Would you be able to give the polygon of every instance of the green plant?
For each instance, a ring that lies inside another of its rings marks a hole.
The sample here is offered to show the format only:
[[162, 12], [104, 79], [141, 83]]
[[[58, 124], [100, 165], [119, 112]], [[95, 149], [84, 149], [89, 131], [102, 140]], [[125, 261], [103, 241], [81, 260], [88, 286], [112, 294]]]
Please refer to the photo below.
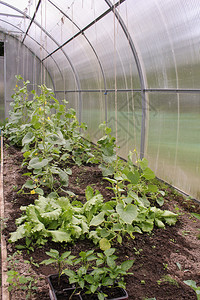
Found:
[[71, 170], [63, 168], [63, 163], [70, 159], [79, 165], [88, 160], [91, 156], [91, 143], [83, 138], [83, 134], [79, 131], [85, 131], [87, 127], [84, 123], [79, 124], [77, 120], [75, 110], [71, 108], [67, 109], [67, 101], [63, 100], [61, 105], [55, 98], [51, 90], [44, 85], [39, 86], [40, 94], [38, 95], [34, 89], [29, 93], [27, 88], [28, 82], [24, 82], [22, 76], [17, 76], [18, 84], [22, 83], [22, 88], [17, 84], [13, 98], [12, 105], [13, 109], [10, 113], [10, 117], [4, 128], [4, 134], [12, 143], [22, 147], [24, 158], [22, 166], [27, 166], [30, 172], [23, 174], [29, 177], [19, 192], [44, 195], [44, 187], [48, 187], [52, 191], [56, 192], [61, 191], [63, 192], [68, 185], [68, 176], [71, 175]]
[[50, 249], [50, 251], [45, 253], [50, 257], [50, 258], [41, 262], [41, 264], [43, 264], [47, 265], [52, 264], [57, 268], [58, 274], [58, 285], [60, 285], [60, 278], [64, 268], [67, 266], [65, 265], [73, 265], [73, 259], [76, 257], [71, 255], [71, 251], [67, 251], [63, 253], [60, 255], [58, 251], [54, 249]]
[[[28, 270], [28, 274], [26, 275], [22, 274], [17, 270], [17, 266], [19, 262], [18, 258], [20, 253], [21, 252], [17, 251], [12, 255], [8, 256], [7, 260], [8, 262], [7, 281], [9, 284], [8, 291], [10, 292], [14, 290], [22, 290], [26, 291], [26, 299], [32, 299], [32, 297], [34, 293], [37, 289], [37, 280], [34, 275], [30, 275], [30, 267]], [[33, 263], [32, 259], [31, 261], [24, 261], [24, 263], [29, 264]]]
[[178, 285], [177, 281], [173, 278], [172, 279], [171, 275], [167, 274], [168, 275], [164, 275], [161, 277], [162, 278], [157, 281], [158, 285], [163, 284], [161, 283], [168, 282], [170, 284], [178, 286]]
[[[105, 122], [101, 124], [100, 123], [99, 128], [103, 130], [104, 135], [97, 141], [97, 145], [99, 146], [100, 154], [100, 158], [99, 160], [100, 164], [99, 166], [102, 171], [103, 175], [104, 176], [108, 176], [113, 174], [114, 172], [114, 167], [116, 164], [117, 159], [116, 152], [115, 148], [116, 148], [115, 138], [111, 135], [111, 128], [107, 127], [105, 123]], [[91, 159], [88, 161], [93, 161], [94, 159], [95, 158]]]
[[74, 265], [80, 264], [80, 267], [75, 271], [66, 269], [62, 272], [67, 275], [71, 284], [75, 284], [77, 290], [79, 288], [84, 289], [86, 294], [97, 294], [99, 300], [105, 299], [106, 295], [103, 291], [103, 287], [119, 286], [125, 288], [124, 276], [128, 274], [133, 274], [126, 272], [132, 267], [134, 260], [129, 260], [125, 261], [121, 264], [117, 264], [115, 261], [118, 257], [114, 255], [115, 249], [111, 248], [101, 253], [96, 253], [95, 255], [93, 250], [86, 252], [83, 251], [79, 253], [79, 257], [74, 260]]
[[167, 263], [163, 263], [163, 267], [165, 271], [166, 270], [168, 269], [168, 264]]
[[92, 187], [88, 186], [86, 189], [86, 203], [82, 204], [81, 202], [73, 201], [71, 203], [68, 197], [59, 197], [53, 198], [40, 196], [35, 200], [35, 204], [31, 204], [27, 206], [21, 207], [21, 209], [24, 213], [21, 217], [16, 220], [17, 230], [11, 234], [10, 239], [11, 242], [15, 242], [23, 238], [30, 239], [32, 244], [34, 241], [36, 245], [45, 244], [48, 238], [50, 238], [55, 242], [67, 242], [65, 243], [73, 242], [79, 238], [84, 238], [89, 232], [89, 225], [94, 217], [98, 215], [102, 207], [103, 199], [102, 195], [97, 190], [94, 194]]
[[192, 280], [184, 280], [186, 281], [182, 281], [187, 285], [189, 286], [195, 291], [197, 298], [197, 300], [200, 300], [200, 287], [197, 287], [196, 282]]
[[25, 245], [20, 245], [20, 244], [15, 246], [16, 249], [21, 250], [26, 249], [28, 254], [29, 254], [31, 250], [33, 253], [34, 249], [31, 245], [32, 243], [32, 239], [26, 236], [25, 239]]

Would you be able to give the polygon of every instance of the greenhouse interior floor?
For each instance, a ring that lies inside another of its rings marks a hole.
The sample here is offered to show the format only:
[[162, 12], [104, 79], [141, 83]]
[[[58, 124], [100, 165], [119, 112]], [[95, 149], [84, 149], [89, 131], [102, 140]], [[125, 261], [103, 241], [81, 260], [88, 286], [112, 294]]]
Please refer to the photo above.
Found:
[[[196, 237], [199, 233], [200, 221], [191, 215], [190, 212], [200, 213], [200, 206], [190, 201], [185, 201], [181, 195], [174, 193], [169, 189], [165, 198], [164, 208], [169, 209], [179, 214], [178, 221], [175, 226], [168, 226], [164, 229], [155, 228], [151, 234], [137, 234], [135, 239], [124, 238], [121, 246], [117, 246], [119, 256], [123, 261], [124, 257], [135, 260], [131, 271], [134, 274], [126, 276], [126, 287], [130, 300], [141, 300], [151, 298], [158, 300], [189, 299], [196, 300], [196, 296], [194, 291], [190, 287], [183, 283], [184, 280], [194, 280], [199, 286], [200, 256], [199, 258], [200, 240]], [[22, 158], [22, 153], [12, 146], [4, 146], [4, 176], [5, 228], [2, 233], [7, 242], [7, 246], [8, 257], [12, 257], [16, 250], [13, 244], [8, 243], [10, 233], [16, 229], [15, 220], [20, 214], [20, 209], [21, 205], [26, 205], [34, 200], [34, 195], [27, 195], [17, 194], [15, 187], [22, 185], [25, 179], [21, 176], [23, 172], [20, 165]], [[51, 248], [55, 248], [62, 251], [63, 247], [51, 242], [42, 247], [35, 248], [34, 251], [23, 249], [21, 253], [16, 255], [18, 272], [22, 274], [30, 272], [34, 276], [38, 276], [38, 289], [32, 299], [49, 299], [48, 287], [46, 279], [46, 276], [55, 272], [54, 268], [42, 265], [37, 269], [36, 264], [47, 258], [45, 252]], [[73, 166], [69, 186], [72, 191], [77, 194], [80, 200], [84, 198], [85, 188], [88, 184], [91, 184], [102, 193], [105, 198], [111, 197], [111, 192], [105, 188], [105, 183], [102, 183], [102, 178], [98, 167], [85, 166], [81, 167]], [[86, 240], [66, 247], [76, 255], [79, 251], [84, 250], [95, 249], [95, 245]], [[10, 300], [25, 299], [25, 291], [21, 290], [10, 292]], [[26, 261], [30, 260], [31, 256], [34, 263], [27, 266]], [[25, 242], [21, 242], [22, 247], [26, 248]]]

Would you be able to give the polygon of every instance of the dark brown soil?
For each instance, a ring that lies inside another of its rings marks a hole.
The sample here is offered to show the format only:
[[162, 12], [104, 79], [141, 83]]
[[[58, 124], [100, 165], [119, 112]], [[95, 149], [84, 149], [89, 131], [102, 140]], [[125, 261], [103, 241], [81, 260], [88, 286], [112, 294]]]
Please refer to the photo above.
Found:
[[[134, 274], [126, 276], [126, 289], [131, 300], [142, 300], [150, 298], [158, 300], [182, 300], [197, 299], [195, 292], [189, 287], [183, 283], [184, 280], [193, 279], [200, 287], [200, 241], [197, 236], [199, 235], [200, 224], [199, 220], [191, 216], [190, 212], [200, 213], [200, 206], [193, 201], [184, 199], [181, 195], [167, 188], [165, 203], [163, 208], [179, 213], [178, 223], [173, 227], [168, 226], [164, 229], [155, 228], [151, 234], [137, 234], [134, 240], [126, 237], [121, 245], [116, 245], [117, 253], [122, 261], [128, 259], [134, 259], [135, 261], [131, 270]], [[4, 190], [5, 212], [5, 228], [3, 232], [8, 241], [10, 233], [16, 230], [15, 219], [21, 215], [20, 206], [32, 203], [37, 196], [16, 194], [26, 179], [21, 175], [26, 171], [21, 168], [21, 164], [23, 157], [20, 151], [11, 146], [8, 146], [4, 141]], [[91, 185], [102, 193], [105, 199], [109, 199], [112, 195], [110, 190], [104, 189], [107, 183], [102, 180], [101, 173], [97, 166], [83, 166], [81, 167], [73, 166], [70, 179], [69, 190], [73, 191], [77, 195], [79, 200], [83, 200], [86, 186]], [[62, 251], [71, 250], [75, 256], [82, 250], [96, 249], [90, 241], [85, 240], [83, 241], [78, 241], [73, 245], [60, 245], [50, 242], [43, 247], [35, 249], [29, 253], [25, 250], [18, 256], [19, 260], [17, 267], [20, 273], [26, 275], [30, 266], [25, 264], [24, 261], [32, 257], [33, 261], [38, 263], [48, 258], [45, 252], [52, 248]], [[38, 289], [33, 299], [44, 300], [49, 299], [49, 294], [46, 276], [56, 272], [52, 267], [41, 265], [38, 269], [35, 265], [31, 265], [31, 271], [33, 275], [38, 275]], [[11, 300], [21, 300], [26, 299], [25, 293], [21, 291], [12, 291], [11, 296]], [[14, 244], [8, 243], [7, 249], [8, 255], [12, 255], [16, 250]]]

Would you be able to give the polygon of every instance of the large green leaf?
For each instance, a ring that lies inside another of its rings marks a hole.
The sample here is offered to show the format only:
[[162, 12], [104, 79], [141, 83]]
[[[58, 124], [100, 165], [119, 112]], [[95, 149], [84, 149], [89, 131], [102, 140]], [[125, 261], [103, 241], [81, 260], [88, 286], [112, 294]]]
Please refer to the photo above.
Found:
[[61, 180], [61, 184], [65, 187], [67, 187], [69, 183], [69, 178], [67, 173], [63, 170], [59, 169], [59, 173], [58, 174]]
[[44, 159], [37, 157], [35, 157], [31, 159], [29, 163], [29, 167], [33, 168], [34, 169], [40, 169], [46, 166], [48, 163], [49, 162], [48, 159]]
[[105, 212], [100, 212], [99, 214], [93, 217], [90, 223], [90, 226], [97, 226], [104, 222], [105, 221], [104, 214], [105, 216]]
[[28, 144], [33, 141], [35, 137], [33, 133], [31, 132], [27, 132], [27, 133], [22, 140], [22, 146], [25, 146], [23, 145]]
[[20, 239], [24, 237], [25, 235], [25, 225], [23, 224], [19, 226], [15, 232], [12, 232], [9, 240], [12, 242], [15, 242]]
[[116, 210], [122, 220], [127, 224], [132, 224], [132, 223], [136, 218], [138, 214], [137, 208], [138, 207], [132, 204], [129, 204], [124, 207], [125, 206], [121, 203], [118, 203], [116, 207]]
[[101, 251], [102, 250], [106, 250], [112, 247], [111, 246], [111, 245], [108, 239], [104, 238], [102, 238], [99, 243]]
[[138, 171], [133, 172], [129, 171], [126, 175], [127, 177], [133, 185], [138, 183], [140, 179], [140, 175]]
[[85, 195], [88, 202], [94, 195], [94, 192], [92, 187], [91, 186], [87, 186], [85, 193]]
[[150, 168], [147, 168], [143, 170], [143, 177], [148, 180], [153, 179], [155, 178], [155, 174], [154, 173]]
[[52, 241], [57, 242], [70, 242], [72, 241], [71, 234], [68, 233], [64, 231], [58, 230], [48, 230], [48, 234], [52, 237]]
[[147, 232], [151, 232], [153, 229], [154, 224], [154, 220], [152, 219], [148, 219], [144, 221], [140, 224], [139, 225], [142, 230], [142, 231]]
[[33, 180], [27, 180], [23, 186], [23, 188], [25, 188], [34, 189], [35, 185], [35, 181], [34, 183]]

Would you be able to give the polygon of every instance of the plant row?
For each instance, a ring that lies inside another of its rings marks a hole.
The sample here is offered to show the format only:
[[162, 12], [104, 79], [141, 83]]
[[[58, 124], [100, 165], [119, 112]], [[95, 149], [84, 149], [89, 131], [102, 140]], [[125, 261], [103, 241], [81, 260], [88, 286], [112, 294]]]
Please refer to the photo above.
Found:
[[[26, 167], [27, 172], [22, 174], [28, 178], [18, 193], [29, 194], [38, 194], [34, 203], [21, 207], [22, 216], [16, 220], [17, 230], [11, 234], [10, 241], [16, 242], [24, 237], [27, 248], [37, 245], [44, 245], [49, 239], [55, 242], [64, 243], [72, 243], [79, 239], [89, 239], [95, 244], [99, 246], [99, 252], [94, 259], [98, 263], [93, 272], [97, 278], [101, 255], [107, 255], [106, 261], [116, 268], [114, 261], [117, 257], [107, 258], [114, 254], [113, 245], [121, 244], [125, 235], [129, 236], [134, 239], [136, 233], [151, 232], [155, 226], [164, 228], [165, 224], [174, 225], [178, 216], [172, 212], [159, 208], [163, 205], [165, 192], [161, 190], [155, 182], [155, 174], [148, 166], [148, 162], [145, 158], [141, 160], [137, 156], [136, 150], [130, 152], [126, 162], [117, 157], [115, 139], [111, 134], [111, 129], [104, 124], [99, 125], [104, 135], [98, 140], [97, 147], [82, 137], [87, 128], [86, 124], [77, 122], [75, 109], [67, 108], [67, 101], [59, 102], [45, 85], [39, 87], [40, 92], [39, 96], [35, 91], [28, 92], [28, 81], [24, 82], [22, 77], [17, 76], [17, 83], [13, 97], [12, 108], [9, 119], [4, 127], [4, 136], [9, 140], [11, 144], [20, 147], [24, 157], [22, 167]], [[72, 173], [71, 167], [74, 163], [79, 166], [87, 164], [97, 164], [102, 172], [102, 179], [108, 182], [108, 189], [112, 190], [113, 196], [109, 201], [105, 201], [101, 193], [88, 185], [85, 191], [85, 202], [76, 201], [76, 195], [69, 190], [69, 177]], [[123, 275], [132, 265], [125, 261], [123, 267]], [[88, 283], [92, 280], [86, 269], [84, 270]], [[75, 276], [71, 270], [67, 271], [69, 276]], [[137, 160], [136, 165], [132, 163], [134, 155]], [[97, 285], [89, 291], [96, 292]], [[104, 299], [101, 292], [98, 299]], [[105, 284], [110, 276], [106, 275]]]

